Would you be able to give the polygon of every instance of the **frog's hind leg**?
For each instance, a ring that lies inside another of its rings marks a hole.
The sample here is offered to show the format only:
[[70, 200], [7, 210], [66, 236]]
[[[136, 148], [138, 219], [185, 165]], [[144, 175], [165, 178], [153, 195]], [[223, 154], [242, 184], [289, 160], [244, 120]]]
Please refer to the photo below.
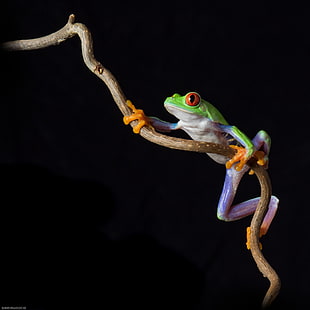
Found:
[[257, 151], [258, 150], [262, 150], [268, 157], [269, 151], [270, 153], [271, 140], [270, 135], [269, 137], [268, 133], [263, 130], [260, 130], [252, 140], [253, 143]]
[[[260, 198], [259, 197], [251, 199], [241, 203], [234, 205], [232, 205], [239, 184], [241, 179], [244, 174], [249, 168], [245, 167], [239, 172], [233, 168], [226, 170], [226, 174], [225, 181], [222, 193], [219, 202], [217, 211], [217, 215], [220, 220], [229, 221], [234, 221], [245, 217], [254, 213], [257, 207]], [[266, 234], [271, 223], [276, 213], [279, 201], [277, 197], [271, 195], [271, 199], [269, 204], [268, 209], [261, 226], [261, 235]]]

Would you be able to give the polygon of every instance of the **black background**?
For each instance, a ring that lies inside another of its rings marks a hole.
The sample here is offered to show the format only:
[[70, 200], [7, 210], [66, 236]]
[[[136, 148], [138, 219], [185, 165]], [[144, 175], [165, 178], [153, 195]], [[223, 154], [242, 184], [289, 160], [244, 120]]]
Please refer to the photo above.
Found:
[[[226, 170], [205, 155], [166, 149], [144, 140], [122, 123], [122, 117], [105, 85], [86, 68], [82, 60], [78, 38], [73, 38], [58, 46], [36, 51], [1, 53], [0, 156], [1, 196], [1, 306], [25, 306], [29, 309], [72, 309], [80, 307], [87, 309], [119, 309], [127, 307], [138, 309], [258, 309], [269, 283], [262, 277], [245, 245], [245, 231], [251, 217], [229, 224], [216, 219], [216, 207]], [[265, 255], [282, 278], [282, 290], [271, 309], [310, 307], [306, 296], [309, 292], [309, 138], [309, 11], [292, 2], [272, 6], [259, 2], [238, 5], [233, 1], [174, 1], [12, 1], [1, 4], [1, 41], [38, 37], [56, 31], [65, 24], [70, 13], [74, 13], [78, 21], [86, 24], [92, 32], [96, 58], [117, 77], [127, 97], [148, 114], [170, 121], [175, 120], [162, 108], [164, 99], [176, 92], [196, 91], [219, 108], [229, 122], [253, 137], [259, 129], [265, 129], [273, 139], [269, 170], [272, 180], [274, 194], [280, 198], [279, 211], [266, 237], [262, 239]], [[259, 195], [259, 187], [254, 177], [247, 176], [241, 184], [237, 200], [247, 199]]]

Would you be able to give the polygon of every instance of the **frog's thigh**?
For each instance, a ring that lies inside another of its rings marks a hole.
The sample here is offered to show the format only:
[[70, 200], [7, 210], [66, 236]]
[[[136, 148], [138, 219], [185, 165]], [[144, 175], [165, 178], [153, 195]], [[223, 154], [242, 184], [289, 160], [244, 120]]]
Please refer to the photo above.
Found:
[[270, 150], [271, 140], [270, 136], [264, 130], [260, 130], [253, 139], [252, 141], [257, 151], [258, 150], [262, 148], [264, 152], [268, 155]]

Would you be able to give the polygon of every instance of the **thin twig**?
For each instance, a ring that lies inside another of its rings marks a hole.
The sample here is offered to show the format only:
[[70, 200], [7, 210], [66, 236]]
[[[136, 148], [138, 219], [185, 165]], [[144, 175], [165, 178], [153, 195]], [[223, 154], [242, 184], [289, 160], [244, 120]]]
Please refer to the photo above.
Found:
[[268, 278], [270, 282], [270, 286], [264, 298], [262, 305], [263, 308], [268, 308], [277, 296], [280, 290], [281, 286], [281, 282], [279, 277], [275, 271], [268, 262], [265, 258], [263, 254], [260, 249], [258, 235], [259, 237], [261, 223], [267, 210], [271, 195], [271, 190], [272, 188], [270, 179], [268, 174], [266, 170], [256, 165], [251, 169], [253, 169], [259, 181], [261, 188], [261, 193], [260, 200], [251, 222], [251, 232], [250, 239], [251, 249], [252, 255], [256, 263], [258, 268], [262, 272], [263, 276]]
[[[59, 30], [49, 35], [35, 39], [10, 41], [2, 44], [2, 48], [12, 51], [29, 50], [39, 49], [59, 44], [71, 37], [78, 35], [81, 41], [83, 59], [87, 67], [106, 84], [111, 93], [113, 98], [123, 115], [129, 115], [132, 113], [126, 103], [126, 98], [121, 88], [116, 79], [109, 70], [106, 69], [100, 62], [95, 59], [93, 52], [93, 46], [91, 34], [85, 25], [80, 23], [75, 23], [75, 16], [71, 14], [66, 25]], [[248, 164], [254, 171], [260, 183], [261, 189], [261, 198], [258, 205], [251, 222], [251, 234], [250, 239], [252, 256], [257, 264], [258, 268], [264, 276], [268, 278], [270, 282], [270, 286], [266, 294], [262, 304], [263, 308], [270, 306], [272, 302], [278, 294], [280, 289], [280, 279], [274, 270], [269, 264], [261, 252], [259, 244], [259, 233], [261, 224], [268, 207], [271, 194], [271, 183], [267, 171], [263, 168], [259, 166], [252, 159]], [[235, 154], [234, 150], [227, 146], [216, 144], [172, 137], [158, 133], [151, 127], [146, 126], [141, 129], [140, 134], [142, 137], [154, 143], [167, 147], [175, 149], [207, 153], [215, 153], [226, 156], [230, 158]], [[133, 128], [136, 124], [136, 120], [130, 124]]]

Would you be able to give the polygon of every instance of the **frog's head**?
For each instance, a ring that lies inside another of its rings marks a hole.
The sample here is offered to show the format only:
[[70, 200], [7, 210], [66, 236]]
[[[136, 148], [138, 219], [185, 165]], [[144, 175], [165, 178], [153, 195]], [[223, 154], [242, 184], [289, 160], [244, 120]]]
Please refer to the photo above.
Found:
[[175, 94], [171, 97], [166, 98], [164, 105], [168, 112], [175, 116], [181, 120], [195, 121], [204, 117], [205, 117], [213, 121], [218, 122], [224, 124], [228, 124], [220, 112], [210, 103], [202, 99], [198, 93], [194, 92], [190, 92], [183, 96], [179, 94]]
[[165, 108], [169, 111], [168, 112], [178, 117], [179, 112], [184, 113], [198, 115], [203, 116], [207, 116], [207, 107], [205, 103], [201, 98], [199, 94], [195, 92], [190, 92], [185, 95], [186, 96], [182, 96], [179, 94], [175, 94], [171, 97], [167, 97], [164, 103]]

